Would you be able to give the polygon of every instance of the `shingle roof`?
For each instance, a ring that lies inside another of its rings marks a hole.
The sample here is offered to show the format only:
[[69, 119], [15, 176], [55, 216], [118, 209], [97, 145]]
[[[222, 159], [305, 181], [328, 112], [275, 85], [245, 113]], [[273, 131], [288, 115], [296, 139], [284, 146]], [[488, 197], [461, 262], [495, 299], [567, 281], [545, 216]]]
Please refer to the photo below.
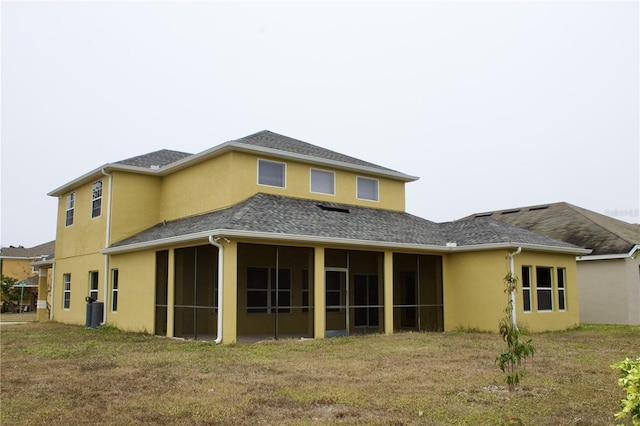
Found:
[[55, 240], [29, 248], [26, 248], [21, 246], [17, 247], [9, 246], [11, 247], [2, 247], [0, 250], [0, 257], [5, 258], [37, 258], [45, 256], [50, 256], [54, 254], [55, 250]]
[[355, 165], [369, 167], [386, 171], [396, 171], [333, 151], [305, 142], [285, 136], [266, 130], [254, 134], [232, 141], [235, 143], [240, 143], [253, 146], [274, 149], [280, 151], [340, 162]]
[[116, 162], [116, 164], [149, 168], [152, 166], [157, 166], [162, 167], [170, 164], [192, 155], [193, 154], [165, 149], [133, 157], [120, 161]]
[[122, 247], [223, 229], [229, 231], [268, 234], [274, 239], [283, 234], [317, 238], [366, 241], [404, 245], [416, 245], [445, 248], [448, 241], [455, 241], [458, 246], [500, 243], [518, 243], [570, 249], [574, 246], [499, 222], [490, 220], [479, 220], [462, 223], [439, 224], [402, 212], [279, 196], [260, 193], [244, 201], [223, 210], [159, 224], [113, 246]]
[[593, 249], [592, 255], [628, 254], [635, 245], [640, 244], [640, 228], [636, 225], [625, 222], [564, 202], [543, 205], [524, 207], [477, 214], [461, 219], [461, 221], [480, 216], [493, 218], [525, 229], [582, 247]]

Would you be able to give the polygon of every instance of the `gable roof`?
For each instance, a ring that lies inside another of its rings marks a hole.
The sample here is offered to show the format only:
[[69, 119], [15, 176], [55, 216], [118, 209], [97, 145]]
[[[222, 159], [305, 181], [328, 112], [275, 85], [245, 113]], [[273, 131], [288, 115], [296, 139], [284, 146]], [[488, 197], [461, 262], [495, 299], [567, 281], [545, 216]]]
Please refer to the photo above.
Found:
[[628, 254], [636, 245], [640, 245], [640, 227], [564, 202], [516, 208], [476, 214], [460, 220], [462, 221], [479, 217], [490, 217], [525, 229], [579, 246], [592, 249], [592, 255], [603, 255]]
[[[101, 252], [113, 253], [205, 239], [209, 236], [260, 238], [303, 242], [330, 243], [405, 248], [439, 251], [525, 246], [531, 249], [558, 251], [572, 253], [587, 253], [575, 246], [492, 220], [469, 221], [465, 224], [453, 223], [439, 224], [402, 212], [342, 204], [259, 193], [244, 201], [228, 208], [209, 213], [159, 224], [136, 235], [117, 243]], [[457, 242], [453, 248], [447, 242]]]
[[0, 258], [34, 259], [44, 257], [48, 257], [53, 255], [55, 251], [55, 240], [29, 248], [26, 248], [22, 246], [16, 247], [12, 246], [0, 248]]
[[49, 192], [49, 196], [61, 196], [78, 186], [100, 177], [104, 171], [119, 170], [130, 172], [163, 176], [174, 172], [230, 151], [241, 151], [273, 156], [278, 158], [296, 160], [331, 167], [358, 171], [365, 173], [408, 182], [414, 181], [419, 178], [409, 175], [314, 145], [272, 132], [266, 130], [235, 140], [226, 142], [199, 153], [193, 154], [165, 149], [115, 162], [105, 164]]

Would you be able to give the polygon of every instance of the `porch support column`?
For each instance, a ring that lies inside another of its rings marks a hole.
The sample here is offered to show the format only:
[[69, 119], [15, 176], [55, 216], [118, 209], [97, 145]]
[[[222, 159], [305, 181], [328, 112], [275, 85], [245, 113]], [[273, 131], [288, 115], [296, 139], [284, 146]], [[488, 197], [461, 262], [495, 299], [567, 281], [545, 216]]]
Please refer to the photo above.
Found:
[[314, 247], [314, 271], [313, 294], [314, 332], [314, 339], [321, 339], [325, 338], [326, 326], [326, 311], [325, 288], [325, 247]]
[[47, 281], [48, 275], [48, 268], [39, 268], [38, 295], [37, 303], [36, 320], [39, 322], [43, 322], [49, 320], [49, 315], [47, 307], [48, 291]]
[[167, 337], [174, 337], [175, 299], [175, 249], [168, 249], [167, 284]]
[[393, 252], [388, 250], [384, 251], [384, 328], [385, 334], [389, 335], [393, 334], [394, 329], [393, 318], [393, 275], [394, 277], [393, 268]]
[[223, 320], [222, 343], [227, 344], [235, 343], [237, 339], [237, 303], [238, 298], [237, 273], [238, 266], [237, 251], [237, 241], [224, 241], [224, 252], [223, 283], [218, 283], [218, 285], [223, 285]]

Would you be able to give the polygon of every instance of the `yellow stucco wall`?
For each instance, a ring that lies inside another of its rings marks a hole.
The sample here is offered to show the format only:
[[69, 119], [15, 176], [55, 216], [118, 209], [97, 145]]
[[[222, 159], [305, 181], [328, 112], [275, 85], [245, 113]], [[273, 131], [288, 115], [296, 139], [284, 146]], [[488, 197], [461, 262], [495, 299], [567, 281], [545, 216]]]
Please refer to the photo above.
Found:
[[[466, 252], [450, 254], [444, 257], [444, 294], [445, 330], [450, 331], [459, 328], [475, 328], [488, 331], [497, 331], [499, 319], [505, 315], [504, 310], [508, 302], [503, 279], [509, 270], [507, 257], [509, 252], [505, 250]], [[516, 317], [519, 325], [535, 332], [540, 331], [565, 329], [579, 324], [579, 312], [578, 308], [576, 266], [574, 255], [547, 253], [526, 250], [514, 257], [514, 270], [519, 279], [516, 297]], [[553, 312], [537, 312], [536, 279], [535, 266], [553, 267]], [[521, 265], [532, 266], [531, 279], [532, 308], [531, 312], [523, 312], [521, 285]], [[558, 311], [558, 297], [556, 271], [558, 267], [566, 268], [566, 311]]]
[[160, 216], [161, 189], [162, 179], [156, 176], [145, 175], [122, 172], [113, 172], [113, 195], [111, 208], [112, 212], [111, 223], [111, 243], [122, 240], [155, 225], [161, 221]]
[[[86, 303], [85, 299], [89, 294], [89, 275], [90, 271], [98, 271], [98, 301], [104, 302], [104, 257], [100, 254], [96, 253], [87, 255], [56, 260], [55, 271], [55, 286], [52, 305], [53, 309], [53, 320], [61, 322], [75, 324], [85, 324], [86, 320]], [[63, 309], [64, 284], [63, 275], [68, 273], [71, 274], [71, 290], [70, 309]]]
[[[144, 332], [150, 334], [154, 334], [155, 296], [155, 278], [156, 273], [155, 264], [156, 256], [154, 251], [145, 251], [121, 255], [110, 256], [109, 289], [108, 303], [106, 304], [107, 314], [107, 323], [127, 331]], [[112, 273], [113, 269], [118, 269], [118, 301], [117, 312], [112, 312], [112, 294], [113, 284]]]
[[6, 277], [10, 277], [15, 279], [19, 281], [26, 279], [37, 274], [37, 272], [33, 272], [33, 267], [29, 264], [34, 260], [28, 259], [6, 259], [2, 259], [2, 269], [1, 273]]
[[[83, 185], [70, 192], [58, 197], [58, 210], [55, 257], [57, 261], [70, 257], [95, 253], [105, 247], [105, 240], [107, 209], [108, 179], [103, 177], [103, 191], [101, 215], [95, 218], [91, 218], [92, 198], [92, 186], [94, 181]], [[74, 221], [72, 225], [65, 226], [67, 196], [71, 192], [76, 192], [75, 202]]]

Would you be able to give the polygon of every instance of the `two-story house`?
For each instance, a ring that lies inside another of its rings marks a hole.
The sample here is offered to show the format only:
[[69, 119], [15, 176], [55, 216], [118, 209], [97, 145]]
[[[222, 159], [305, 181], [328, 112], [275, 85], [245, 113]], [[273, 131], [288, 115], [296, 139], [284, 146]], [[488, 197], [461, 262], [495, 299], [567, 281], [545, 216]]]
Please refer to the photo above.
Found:
[[392, 333], [398, 330], [452, 330], [463, 326], [495, 331], [506, 304], [503, 278], [509, 270], [509, 255], [515, 260], [517, 272], [527, 265], [532, 274], [521, 279], [528, 302], [516, 305], [520, 323], [532, 330], [564, 329], [578, 323], [575, 256], [589, 251], [494, 220], [477, 220], [439, 224], [405, 213], [405, 184], [418, 178], [265, 130], [194, 155], [164, 150], [101, 166], [49, 193], [59, 198], [53, 320], [81, 324], [85, 323], [85, 296], [104, 303], [103, 321], [123, 329], [148, 332], [163, 336], [234, 342], [240, 339], [293, 336], [314, 338], [359, 333]]

